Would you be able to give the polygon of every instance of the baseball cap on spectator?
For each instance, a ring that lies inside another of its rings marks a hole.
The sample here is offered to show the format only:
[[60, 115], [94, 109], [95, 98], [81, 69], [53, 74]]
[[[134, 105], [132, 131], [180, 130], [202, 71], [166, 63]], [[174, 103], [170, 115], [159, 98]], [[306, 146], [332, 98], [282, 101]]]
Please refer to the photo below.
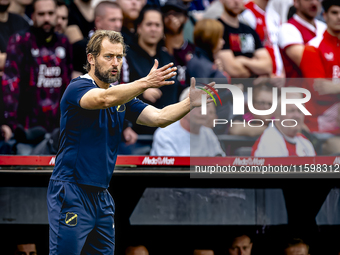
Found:
[[185, 14], [186, 16], [188, 13], [188, 12], [190, 5], [185, 4], [182, 0], [169, 0], [161, 7], [161, 11], [164, 13], [169, 12], [167, 11], [173, 10], [177, 12], [181, 12]]

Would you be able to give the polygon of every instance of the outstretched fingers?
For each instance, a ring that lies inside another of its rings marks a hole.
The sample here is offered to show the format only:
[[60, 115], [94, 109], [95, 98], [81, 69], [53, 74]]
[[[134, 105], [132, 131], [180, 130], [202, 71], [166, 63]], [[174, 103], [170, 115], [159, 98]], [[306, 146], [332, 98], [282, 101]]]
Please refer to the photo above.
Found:
[[165, 65], [162, 67], [158, 69], [158, 70], [162, 72], [168, 69], [175, 64], [171, 63], [168, 63], [170, 64]]
[[160, 77], [164, 78], [162, 79], [165, 80], [169, 79], [177, 75], [177, 73], [175, 72], [177, 69], [177, 67], [172, 67], [174, 68], [170, 68], [160, 73]]
[[165, 81], [161, 82], [162, 87], [164, 85], [171, 85], [175, 83], [175, 81]]

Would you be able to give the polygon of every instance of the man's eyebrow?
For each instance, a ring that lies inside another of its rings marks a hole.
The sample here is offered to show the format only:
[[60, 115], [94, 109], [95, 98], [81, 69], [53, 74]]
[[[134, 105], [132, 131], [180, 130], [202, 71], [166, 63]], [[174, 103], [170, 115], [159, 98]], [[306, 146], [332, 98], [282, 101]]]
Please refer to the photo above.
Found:
[[123, 53], [117, 53], [119, 54], [111, 53], [105, 53], [102, 55], [109, 55], [118, 56], [122, 56], [125, 54]]

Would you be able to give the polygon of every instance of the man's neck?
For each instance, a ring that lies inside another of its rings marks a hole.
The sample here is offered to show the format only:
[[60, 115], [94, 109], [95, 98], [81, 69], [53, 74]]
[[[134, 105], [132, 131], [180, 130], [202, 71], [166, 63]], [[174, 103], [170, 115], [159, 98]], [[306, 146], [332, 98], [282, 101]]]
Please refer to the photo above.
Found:
[[340, 31], [337, 31], [331, 30], [328, 26], [327, 30], [329, 34], [333, 36], [338, 38], [340, 41]]
[[110, 84], [108, 83], [103, 82], [97, 78], [97, 77], [94, 73], [94, 68], [90, 68], [92, 69], [88, 72], [89, 75], [95, 82], [100, 88], [107, 89], [109, 88]]
[[83, 16], [88, 22], [92, 22], [94, 19], [94, 8], [92, 8], [92, 4], [90, 3], [93, 1], [84, 2], [80, 0], [74, 0], [74, 2]]
[[180, 49], [182, 46], [184, 42], [183, 31], [181, 33], [177, 34], [165, 34], [165, 46], [167, 49], [169, 53], [169, 54], [173, 55], [174, 49]]
[[8, 12], [6, 11], [7, 12], [0, 13], [0, 22], [4, 23], [8, 21]]
[[78, 7], [81, 6], [85, 8], [92, 8], [91, 3], [91, 2], [92, 1], [84, 2], [80, 0], [74, 0], [74, 2]]
[[308, 17], [302, 13], [298, 11], [295, 13], [302, 19], [315, 27], [316, 26], [315, 24], [315, 20], [313, 17], [312, 19]]
[[157, 44], [152, 45], [148, 44], [147, 44], [139, 38], [138, 41], [139, 46], [149, 54], [149, 56], [154, 57], [156, 54], [157, 48]]
[[292, 134], [287, 133], [287, 129], [288, 131], [290, 127], [288, 127], [288, 129], [284, 127], [283, 127], [280, 125], [276, 124], [276, 123], [275, 121], [274, 125], [279, 132], [283, 135], [289, 138], [293, 138], [292, 139], [295, 137], [291, 135]]
[[263, 10], [265, 11], [268, 4], [268, 1], [264, 0], [253, 0], [253, 2]]
[[228, 25], [232, 27], [237, 28], [239, 27], [239, 21], [237, 16], [235, 17], [234, 17], [230, 15], [225, 11], [224, 11], [221, 16], [221, 19]]
[[25, 14], [25, 6], [19, 4], [14, 1], [12, 1], [8, 9], [8, 12], [14, 13], [19, 15], [24, 16]]

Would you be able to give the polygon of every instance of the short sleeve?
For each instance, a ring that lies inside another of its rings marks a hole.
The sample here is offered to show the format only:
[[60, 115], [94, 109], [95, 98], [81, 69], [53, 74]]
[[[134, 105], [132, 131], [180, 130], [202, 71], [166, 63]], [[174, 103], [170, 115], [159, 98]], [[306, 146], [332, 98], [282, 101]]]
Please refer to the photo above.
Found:
[[325, 78], [326, 76], [322, 62], [318, 51], [315, 47], [307, 45], [304, 50], [300, 66], [301, 72], [302, 70], [303, 77], [308, 78]]
[[135, 98], [133, 99], [127, 103], [126, 102], [127, 114], [125, 115], [129, 116], [129, 120], [133, 122], [137, 122], [136, 121], [140, 114], [148, 104], [145, 103], [139, 99]]
[[64, 96], [63, 96], [66, 101], [71, 104], [80, 107], [80, 101], [81, 99], [88, 91], [97, 87], [91, 80], [87, 79], [80, 79], [77, 81], [73, 82], [69, 85], [65, 91]]
[[224, 32], [224, 34], [223, 38], [225, 42], [225, 44], [224, 44], [222, 49], [225, 50], [231, 50], [230, 45], [229, 37], [229, 33], [228, 32]]
[[240, 22], [241, 22], [249, 26], [253, 29], [255, 30], [256, 28], [257, 23], [256, 18], [252, 11], [248, 10], [250, 9], [245, 9], [238, 17]]
[[293, 25], [288, 23], [284, 23], [280, 28], [279, 33], [279, 47], [283, 49], [285, 49], [290, 46], [293, 45], [300, 44], [304, 44], [304, 42], [301, 34], [299, 30]]
[[263, 46], [259, 36], [256, 31], [252, 29], [252, 34], [254, 38], [255, 44], [255, 50], [257, 50], [263, 48]]

